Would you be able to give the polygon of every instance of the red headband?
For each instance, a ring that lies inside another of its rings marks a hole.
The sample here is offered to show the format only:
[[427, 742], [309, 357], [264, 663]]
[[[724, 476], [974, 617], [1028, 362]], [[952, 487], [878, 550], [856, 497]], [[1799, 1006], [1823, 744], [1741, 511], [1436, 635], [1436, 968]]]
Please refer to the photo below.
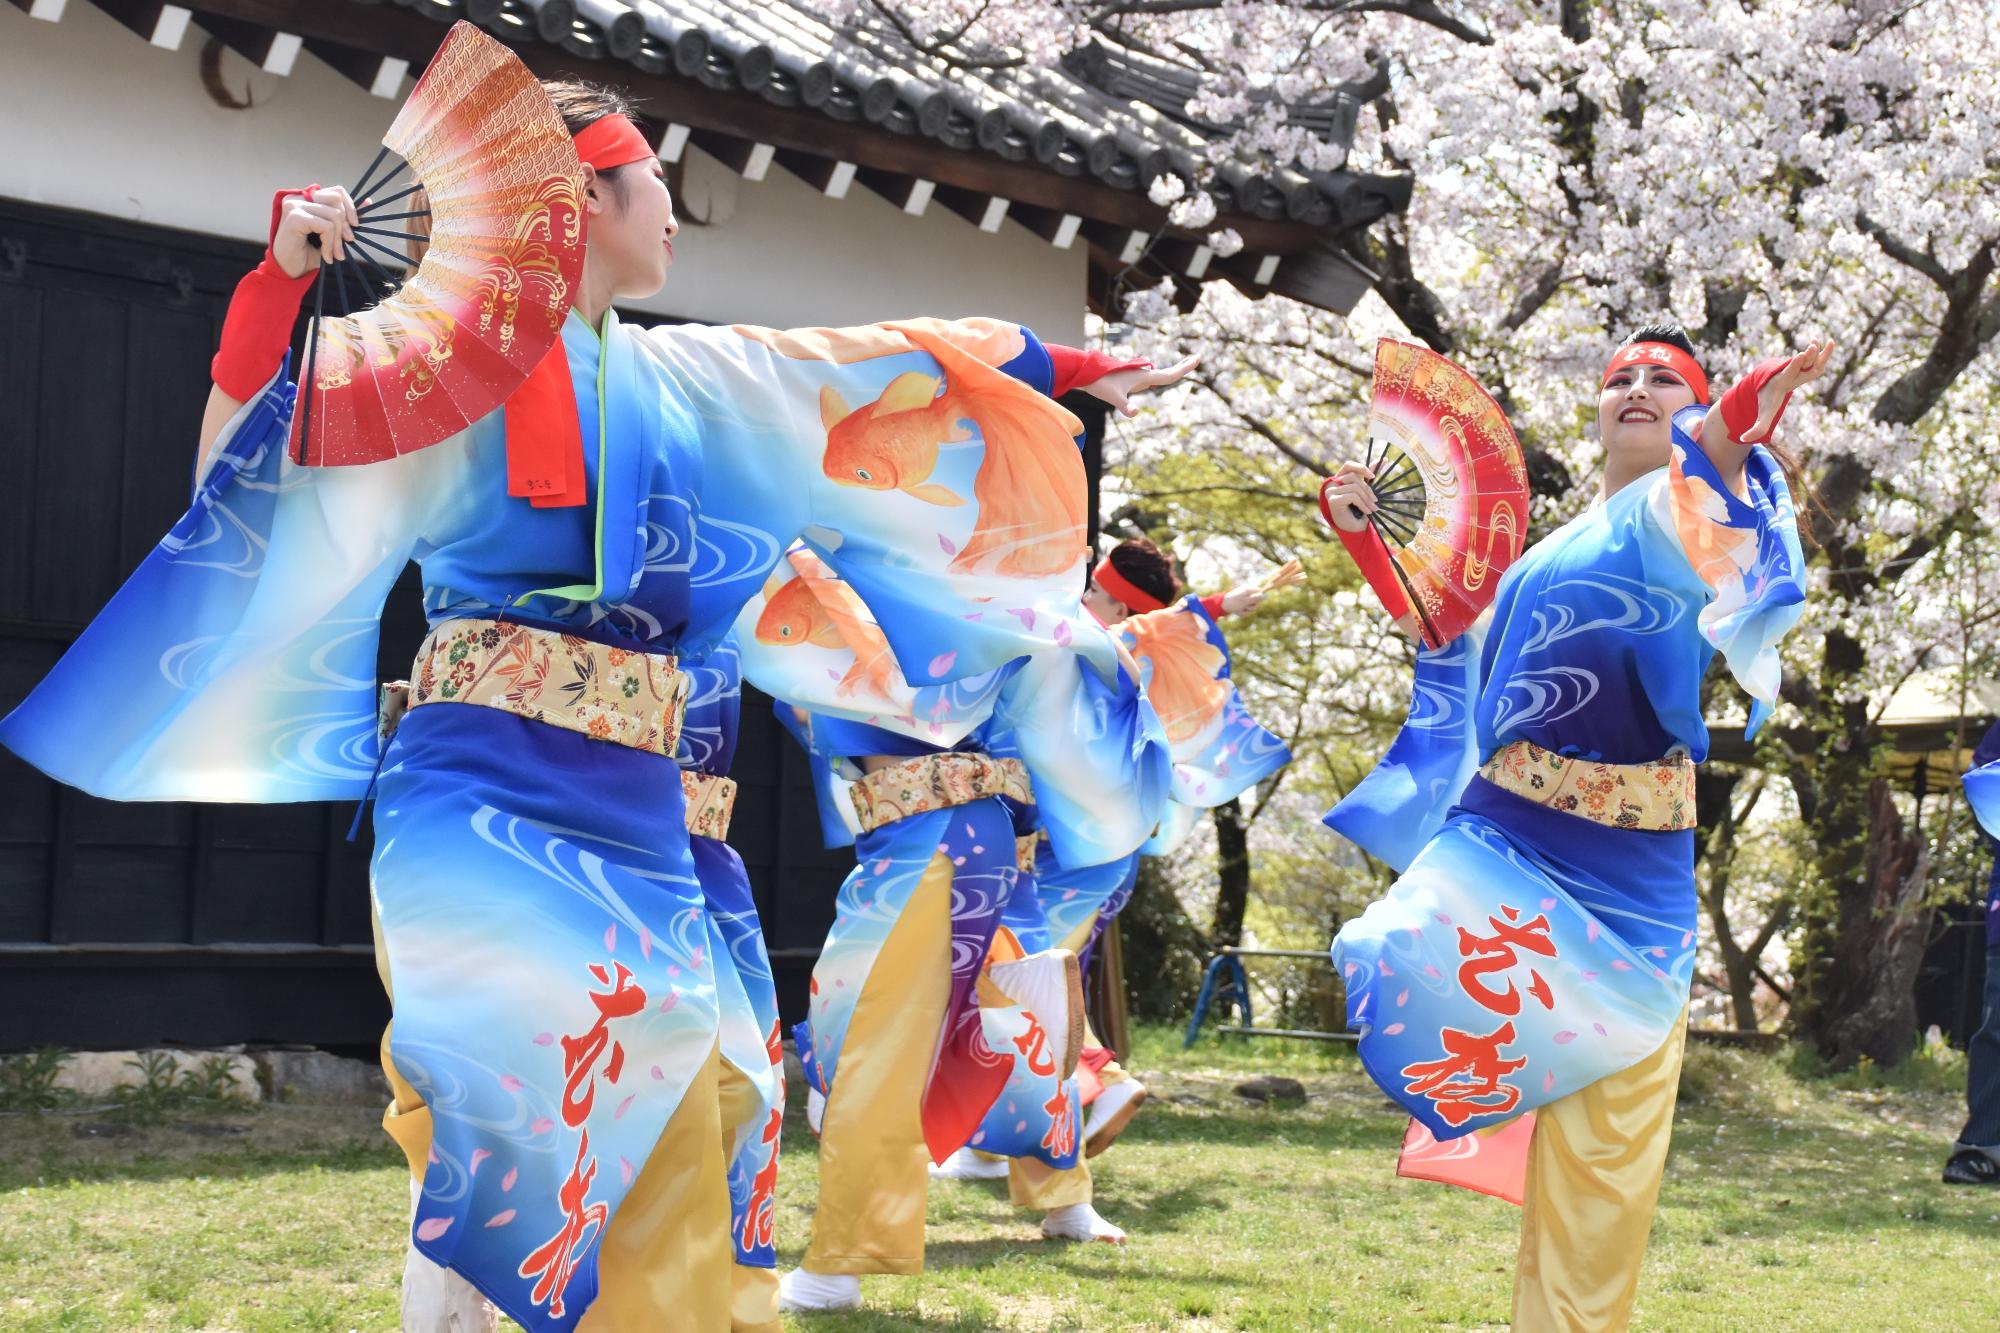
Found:
[[630, 119], [622, 115], [606, 115], [572, 136], [580, 161], [601, 172], [654, 157], [653, 147]]
[[1142, 591], [1123, 577], [1116, 569], [1108, 556], [1099, 562], [1092, 574], [1092, 579], [1102, 591], [1122, 603], [1131, 611], [1141, 613], [1163, 609], [1166, 603]]
[[1615, 352], [1607, 365], [1601, 385], [1606, 384], [1614, 373], [1642, 363], [1668, 369], [1683, 377], [1694, 391], [1698, 402], [1705, 404], [1709, 402], [1709, 389], [1705, 374], [1694, 358], [1679, 347], [1666, 343], [1649, 341], [1630, 345]]

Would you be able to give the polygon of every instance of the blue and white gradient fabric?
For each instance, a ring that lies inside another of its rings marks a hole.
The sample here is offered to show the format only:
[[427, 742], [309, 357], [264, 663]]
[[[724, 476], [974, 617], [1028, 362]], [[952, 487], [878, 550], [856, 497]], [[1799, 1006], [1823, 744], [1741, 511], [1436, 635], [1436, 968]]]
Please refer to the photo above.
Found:
[[1805, 573], [1790, 494], [1775, 459], [1760, 447], [1748, 458], [1743, 499], [1730, 492], [1697, 443], [1703, 408], [1676, 414], [1671, 464], [1631, 483], [1533, 547], [1504, 576], [1485, 631], [1420, 655], [1410, 719], [1379, 767], [1325, 818], [1330, 826], [1402, 874], [1387, 895], [1342, 928], [1332, 947], [1364, 1063], [1378, 1083], [1441, 1141], [1500, 1123], [1638, 1062], [1664, 1042], [1685, 1006], [1695, 957], [1694, 833], [1621, 830], [1529, 802], [1477, 777], [1477, 766], [1503, 746], [1523, 740], [1567, 757], [1639, 765], [1681, 750], [1698, 762], [1708, 754], [1700, 681], [1716, 652], [1752, 697], [1751, 730], [1767, 716], [1780, 679], [1776, 645], [1801, 615]]
[[[375, 737], [378, 625], [384, 597], [408, 561], [419, 562], [430, 620], [504, 618], [701, 666], [796, 539], [872, 596], [881, 629], [906, 677], [936, 687], [1002, 670], [1035, 653], [1096, 653], [1095, 671], [1113, 674], [1113, 653], [1083, 612], [1085, 483], [1072, 417], [1015, 377], [1047, 373], [1047, 355], [1027, 329], [987, 320], [802, 331], [682, 327], [637, 331], [608, 315], [598, 331], [572, 316], [562, 333], [584, 434], [590, 505], [540, 510], [507, 495], [502, 412], [425, 451], [355, 468], [302, 469], [284, 451], [295, 388], [280, 374], [224, 426], [188, 509], [37, 690], [0, 727], [0, 741], [59, 780], [111, 799], [225, 801], [360, 799], [381, 760], [373, 889], [396, 1007], [390, 1054], [431, 1108], [433, 1150], [412, 1241], [536, 1333], [571, 1328], [593, 1300], [599, 1240], [709, 1052], [759, 1030], [737, 949], [696, 870], [675, 763], [488, 708], [441, 704], [412, 710], [383, 754]], [[768, 1067], [756, 1087], [767, 1108], [778, 1100]]]

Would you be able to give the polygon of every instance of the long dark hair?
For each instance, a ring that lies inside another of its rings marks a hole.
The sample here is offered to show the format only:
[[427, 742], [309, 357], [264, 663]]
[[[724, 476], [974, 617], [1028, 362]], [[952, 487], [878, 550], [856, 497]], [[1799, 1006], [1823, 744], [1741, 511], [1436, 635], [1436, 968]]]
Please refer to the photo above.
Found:
[[[1815, 546], [1812, 513], [1815, 508], [1825, 513], [1823, 504], [1797, 453], [1779, 440], [1775, 433], [1763, 445], [1778, 463], [1785, 477], [1794, 502], [1797, 529], [1803, 542]], [[1679, 348], [1700, 363], [1703, 359], [1683, 327], [1672, 321], [1644, 325], [1632, 331], [1621, 344], [1620, 348], [1647, 342], [1659, 342]]]

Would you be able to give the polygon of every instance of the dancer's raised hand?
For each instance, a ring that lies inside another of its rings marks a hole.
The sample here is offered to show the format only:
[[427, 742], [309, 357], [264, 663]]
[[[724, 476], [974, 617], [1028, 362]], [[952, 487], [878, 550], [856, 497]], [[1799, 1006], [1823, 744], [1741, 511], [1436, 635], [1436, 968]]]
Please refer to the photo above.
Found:
[[272, 257], [286, 274], [297, 279], [318, 266], [325, 260], [340, 261], [345, 258], [359, 220], [356, 208], [344, 186], [316, 187], [287, 196], [280, 206], [270, 242]]
[[1336, 529], [1357, 534], [1369, 526], [1368, 517], [1377, 510], [1378, 504], [1372, 485], [1375, 473], [1362, 463], [1350, 462], [1340, 466], [1333, 475], [1322, 482], [1319, 491], [1319, 503], [1323, 518]]
[[1129, 400], [1141, 393], [1171, 386], [1192, 373], [1199, 363], [1199, 357], [1189, 356], [1172, 366], [1161, 368], [1147, 366], [1109, 372], [1093, 382], [1078, 387], [1129, 417], [1136, 415], [1138, 409]]

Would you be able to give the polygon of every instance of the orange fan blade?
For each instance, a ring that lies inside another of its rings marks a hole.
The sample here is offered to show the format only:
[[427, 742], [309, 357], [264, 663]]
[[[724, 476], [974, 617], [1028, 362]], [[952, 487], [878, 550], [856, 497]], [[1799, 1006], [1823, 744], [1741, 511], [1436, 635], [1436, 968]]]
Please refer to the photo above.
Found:
[[1468, 372], [1430, 349], [1383, 338], [1378, 344], [1369, 423], [1369, 463], [1375, 474], [1379, 510], [1371, 518], [1389, 549], [1430, 647], [1438, 647], [1458, 636], [1492, 603], [1500, 576], [1522, 552], [1528, 514], [1527, 476], [1520, 446], [1503, 411]]
[[359, 313], [315, 321], [293, 424], [292, 456], [311, 465], [357, 465], [419, 450], [448, 438], [501, 405], [556, 343], [580, 279], [584, 252], [580, 164], [563, 120], [533, 75], [507, 47], [462, 20], [454, 25], [382, 142], [404, 159], [429, 201], [429, 248], [395, 293]]

